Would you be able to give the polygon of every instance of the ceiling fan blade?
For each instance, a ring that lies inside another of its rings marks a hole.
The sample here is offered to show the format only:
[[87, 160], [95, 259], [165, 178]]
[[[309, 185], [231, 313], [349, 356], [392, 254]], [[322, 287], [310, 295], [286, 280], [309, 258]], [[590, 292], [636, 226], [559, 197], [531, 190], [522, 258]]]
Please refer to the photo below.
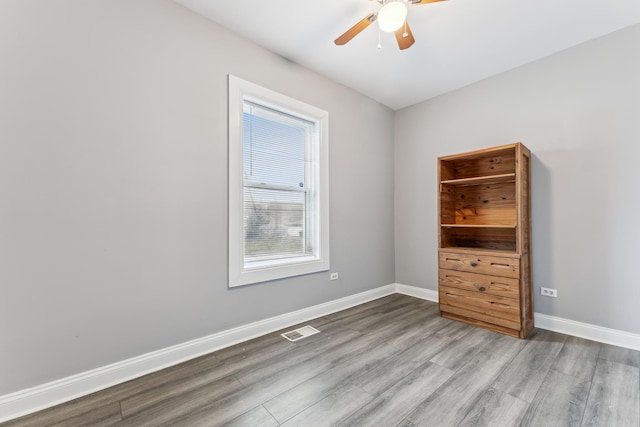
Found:
[[410, 3], [416, 5], [426, 4], [438, 2], [442, 1], [446, 1], [444, 0], [409, 0]]
[[375, 21], [377, 17], [377, 13], [371, 13], [363, 19], [357, 23], [334, 41], [336, 45], [344, 45]]
[[397, 30], [395, 32], [396, 39], [398, 43], [400, 50], [406, 49], [413, 45], [415, 42], [412, 32], [409, 26], [408, 22], [405, 21], [405, 24]]

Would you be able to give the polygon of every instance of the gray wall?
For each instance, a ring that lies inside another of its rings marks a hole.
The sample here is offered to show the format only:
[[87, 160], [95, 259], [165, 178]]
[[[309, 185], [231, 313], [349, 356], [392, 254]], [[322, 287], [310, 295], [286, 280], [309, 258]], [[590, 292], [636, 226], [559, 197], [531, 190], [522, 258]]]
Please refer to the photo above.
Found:
[[[60, 0], [5, 0], [0, 3], [0, 271], [0, 395], [36, 385], [234, 327], [353, 294], [394, 282], [393, 193], [393, 111], [375, 102], [243, 40], [169, 0], [64, 1]], [[340, 272], [340, 280], [330, 283], [328, 272], [231, 290], [227, 290], [227, 76], [228, 72], [327, 110], [330, 114], [331, 270]]]
[[[448, 94], [397, 112], [395, 129], [396, 199], [396, 282], [437, 290], [437, 181], [436, 156], [522, 141], [532, 150], [532, 204], [534, 299], [536, 312], [640, 334], [640, 271], [638, 267], [640, 234], [640, 55], [640, 25], [636, 25]], [[558, 299], [539, 296], [539, 286], [558, 288]]]

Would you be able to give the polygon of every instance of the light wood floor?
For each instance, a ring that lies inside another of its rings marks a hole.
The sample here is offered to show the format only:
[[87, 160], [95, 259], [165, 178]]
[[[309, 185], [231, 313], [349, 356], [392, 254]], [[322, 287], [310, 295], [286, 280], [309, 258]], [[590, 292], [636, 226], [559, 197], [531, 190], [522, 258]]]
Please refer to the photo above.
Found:
[[95, 394], [4, 424], [8, 426], [90, 425], [155, 426], [279, 426], [472, 426], [640, 426], [640, 352], [625, 349], [537, 329], [528, 340], [519, 340], [438, 317], [437, 304], [401, 295], [394, 295], [305, 323], [317, 328], [322, 332], [292, 344], [274, 333], [111, 388]]

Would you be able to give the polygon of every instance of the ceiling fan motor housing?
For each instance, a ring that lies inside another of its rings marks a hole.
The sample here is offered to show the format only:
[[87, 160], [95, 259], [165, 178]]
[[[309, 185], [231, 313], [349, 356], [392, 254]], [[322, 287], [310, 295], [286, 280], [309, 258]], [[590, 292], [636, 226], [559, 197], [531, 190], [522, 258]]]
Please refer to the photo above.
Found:
[[378, 24], [382, 32], [394, 32], [402, 26], [406, 20], [407, 14], [407, 9], [406, 4], [402, 0], [397, 1], [387, 1], [378, 12]]

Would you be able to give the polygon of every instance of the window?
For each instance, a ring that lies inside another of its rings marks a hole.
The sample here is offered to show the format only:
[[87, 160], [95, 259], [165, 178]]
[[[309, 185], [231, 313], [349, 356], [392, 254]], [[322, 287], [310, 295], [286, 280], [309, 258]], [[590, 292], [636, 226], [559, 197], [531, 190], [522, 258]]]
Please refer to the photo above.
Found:
[[229, 286], [233, 287], [321, 271], [329, 270], [328, 161], [328, 113], [317, 108], [243, 80], [229, 74]]

